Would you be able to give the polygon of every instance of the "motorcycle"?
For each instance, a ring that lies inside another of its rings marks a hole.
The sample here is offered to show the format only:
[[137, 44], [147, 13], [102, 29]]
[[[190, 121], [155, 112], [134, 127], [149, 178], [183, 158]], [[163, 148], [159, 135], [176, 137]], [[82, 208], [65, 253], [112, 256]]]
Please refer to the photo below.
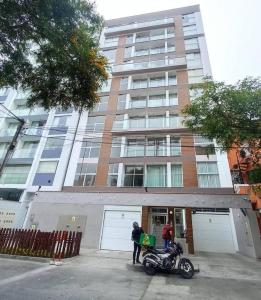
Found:
[[145, 252], [143, 254], [143, 261], [142, 263], [144, 267], [146, 274], [151, 275], [155, 275], [158, 270], [162, 270], [172, 272], [170, 271], [174, 271], [181, 275], [183, 278], [188, 279], [192, 278], [194, 274], [194, 267], [192, 263], [188, 258], [182, 257], [183, 251], [182, 247], [179, 243], [171, 242], [168, 248], [164, 250], [159, 250], [152, 247], [147, 247]]

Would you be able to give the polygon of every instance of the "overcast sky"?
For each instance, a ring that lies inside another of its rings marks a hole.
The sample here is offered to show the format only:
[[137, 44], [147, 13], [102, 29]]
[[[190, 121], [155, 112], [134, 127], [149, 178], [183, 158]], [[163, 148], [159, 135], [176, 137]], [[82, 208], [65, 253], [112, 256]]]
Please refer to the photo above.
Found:
[[215, 80], [221, 80], [231, 84], [247, 76], [261, 76], [261, 0], [96, 0], [98, 12], [103, 15], [105, 19], [110, 19], [139, 14], [169, 9], [197, 4], [200, 4], [203, 21], [207, 42], [213, 75]]

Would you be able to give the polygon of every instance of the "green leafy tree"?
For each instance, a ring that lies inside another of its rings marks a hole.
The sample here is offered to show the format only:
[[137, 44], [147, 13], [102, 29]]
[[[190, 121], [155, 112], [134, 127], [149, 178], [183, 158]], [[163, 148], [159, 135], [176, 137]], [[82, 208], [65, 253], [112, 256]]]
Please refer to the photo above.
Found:
[[183, 109], [183, 113], [185, 116], [184, 124], [194, 132], [210, 139], [215, 138], [220, 146], [225, 150], [231, 149], [233, 145], [239, 146], [245, 143], [260, 147], [261, 145], [261, 79], [248, 77], [234, 85], [227, 85], [223, 82], [216, 82], [206, 79], [202, 84], [192, 87], [200, 90], [199, 96]]
[[27, 104], [31, 107], [38, 105], [48, 109], [55, 107], [67, 108], [72, 107], [79, 110], [92, 108], [99, 100], [97, 91], [108, 78], [106, 58], [99, 53], [99, 37], [103, 24], [103, 18], [97, 14], [93, 3], [83, 0], [5, 0], [0, 2], [0, 87], [9, 86], [15, 88], [20, 88], [31, 91]]

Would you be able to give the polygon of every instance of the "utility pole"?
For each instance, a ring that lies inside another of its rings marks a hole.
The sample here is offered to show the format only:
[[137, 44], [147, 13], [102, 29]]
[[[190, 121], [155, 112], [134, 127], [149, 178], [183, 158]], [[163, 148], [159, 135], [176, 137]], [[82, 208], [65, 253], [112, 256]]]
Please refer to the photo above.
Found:
[[15, 115], [10, 111], [3, 105], [1, 104], [6, 110], [14, 116], [14, 118], [18, 120], [19, 122], [19, 124], [14, 135], [10, 144], [7, 149], [7, 151], [4, 158], [2, 163], [0, 167], [0, 178], [2, 175], [2, 173], [6, 163], [13, 152], [17, 143], [18, 138], [23, 129], [25, 122], [25, 120], [20, 118]]

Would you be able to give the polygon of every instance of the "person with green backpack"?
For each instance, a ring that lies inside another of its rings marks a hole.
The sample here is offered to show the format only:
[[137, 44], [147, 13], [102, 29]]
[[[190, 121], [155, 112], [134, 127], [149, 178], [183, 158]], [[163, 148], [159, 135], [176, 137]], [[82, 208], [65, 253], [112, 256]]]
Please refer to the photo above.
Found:
[[133, 260], [133, 264], [135, 264], [135, 262], [140, 264], [141, 263], [139, 259], [141, 250], [140, 239], [141, 234], [144, 233], [143, 229], [140, 227], [139, 226], [138, 222], [133, 222], [133, 228], [131, 240], [134, 242]]

